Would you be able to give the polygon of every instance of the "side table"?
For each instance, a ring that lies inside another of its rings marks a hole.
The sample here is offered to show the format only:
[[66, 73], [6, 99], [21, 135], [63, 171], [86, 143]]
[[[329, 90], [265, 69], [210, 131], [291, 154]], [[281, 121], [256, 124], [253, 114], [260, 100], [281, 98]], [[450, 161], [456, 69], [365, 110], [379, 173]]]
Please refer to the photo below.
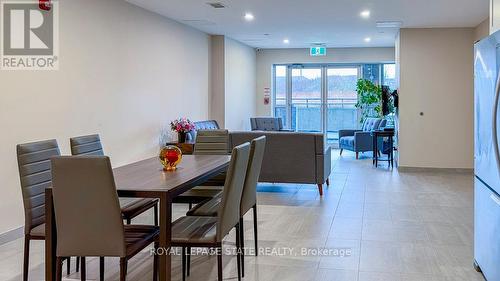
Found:
[[[373, 163], [377, 168], [378, 166], [378, 162], [381, 161], [387, 161], [389, 165], [389, 167], [393, 168], [394, 156], [393, 157], [394, 145], [393, 140], [395, 133], [394, 131], [374, 131], [370, 134], [372, 135], [373, 145]], [[389, 150], [388, 157], [386, 158], [379, 158], [378, 155], [379, 150], [378, 147], [378, 138], [384, 138], [387, 137], [389, 142]]]
[[193, 141], [187, 141], [183, 143], [173, 142], [165, 144], [167, 145], [172, 145], [176, 146], [181, 150], [184, 155], [189, 155], [193, 154], [195, 142]]

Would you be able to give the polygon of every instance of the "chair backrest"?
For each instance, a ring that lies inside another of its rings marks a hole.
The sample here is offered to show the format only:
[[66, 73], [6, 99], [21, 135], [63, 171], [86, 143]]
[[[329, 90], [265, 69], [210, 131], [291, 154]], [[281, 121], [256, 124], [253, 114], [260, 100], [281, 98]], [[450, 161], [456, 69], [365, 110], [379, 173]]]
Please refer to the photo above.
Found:
[[125, 257], [126, 253], [123, 222], [112, 170], [109, 158], [105, 156], [59, 156], [52, 158], [53, 186], [53, 196], [58, 238], [57, 251], [57, 256], [63, 257], [72, 256], [108, 256]]
[[221, 202], [218, 212], [217, 237], [217, 242], [222, 242], [222, 240], [240, 220], [240, 206], [244, 182], [248, 164], [250, 149], [250, 143], [245, 143], [234, 148], [231, 155], [231, 161], [227, 171]]
[[229, 154], [229, 134], [228, 130], [201, 130], [197, 132], [196, 141], [194, 147], [194, 154], [199, 155], [220, 155]]
[[382, 119], [378, 118], [366, 118], [362, 126], [362, 131], [368, 132], [373, 131], [378, 129]]
[[240, 207], [240, 215], [242, 216], [249, 210], [256, 205], [256, 190], [259, 179], [266, 143], [266, 136], [262, 136], [252, 140], [249, 158], [249, 161], [246, 174], [245, 179]]
[[70, 138], [71, 153], [75, 156], [79, 155], [92, 156], [103, 156], [104, 154], [99, 134], [93, 134], [95, 135], [90, 135]]
[[283, 129], [283, 126], [282, 119], [277, 117], [259, 117], [255, 118], [250, 118], [251, 126], [251, 130], [272, 131], [279, 131]]
[[45, 223], [45, 188], [51, 186], [52, 182], [52, 177], [50, 159], [51, 157], [60, 155], [59, 147], [56, 140], [48, 140], [17, 145], [17, 156], [21, 187], [25, 212], [25, 234], [29, 234], [32, 229], [37, 226]]
[[189, 140], [194, 140], [196, 139], [197, 131], [200, 130], [217, 130], [221, 128], [216, 120], [205, 120], [203, 121], [198, 121], [194, 122], [195, 128], [195, 129], [189, 132], [188, 131], [187, 138]]

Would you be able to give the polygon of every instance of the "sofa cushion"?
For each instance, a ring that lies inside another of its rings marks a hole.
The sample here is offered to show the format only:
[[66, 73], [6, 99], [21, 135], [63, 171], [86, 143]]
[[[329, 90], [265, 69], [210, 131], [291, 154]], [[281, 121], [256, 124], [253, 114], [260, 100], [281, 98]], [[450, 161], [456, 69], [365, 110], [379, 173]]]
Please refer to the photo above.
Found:
[[280, 131], [282, 128], [282, 122], [281, 118], [267, 117], [260, 117], [256, 118], [251, 118], [251, 130], [270, 131]]
[[367, 118], [364, 122], [362, 128], [363, 131], [368, 132], [373, 131], [378, 129], [380, 124], [381, 120], [380, 118]]
[[354, 146], [354, 136], [346, 136], [341, 138], [340, 137], [339, 143], [340, 141], [340, 147], [341, 147], [348, 148], [346, 147], [353, 148]]

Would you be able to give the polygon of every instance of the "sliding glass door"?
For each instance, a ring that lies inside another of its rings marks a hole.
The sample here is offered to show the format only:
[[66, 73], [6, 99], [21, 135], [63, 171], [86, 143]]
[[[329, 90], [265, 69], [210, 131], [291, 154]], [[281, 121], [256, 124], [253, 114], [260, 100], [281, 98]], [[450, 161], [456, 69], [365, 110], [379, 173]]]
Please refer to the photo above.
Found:
[[296, 131], [303, 132], [322, 132], [323, 120], [322, 115], [323, 101], [322, 68], [293, 66], [291, 69], [291, 126], [290, 128]]
[[356, 87], [357, 81], [360, 77], [360, 67], [355, 66], [351, 67], [328, 67], [327, 70], [326, 117], [326, 134], [329, 142], [333, 142], [338, 140], [338, 131], [342, 129], [354, 129], [358, 127], [358, 112], [355, 106], [357, 102], [357, 96]]
[[330, 143], [338, 140], [338, 129], [354, 129], [358, 127], [358, 115], [355, 105], [357, 101], [356, 84], [361, 75], [361, 65], [344, 66], [324, 65], [275, 65], [273, 73], [273, 91], [274, 95], [273, 106], [274, 116], [282, 118], [285, 128], [300, 132], [323, 132]]

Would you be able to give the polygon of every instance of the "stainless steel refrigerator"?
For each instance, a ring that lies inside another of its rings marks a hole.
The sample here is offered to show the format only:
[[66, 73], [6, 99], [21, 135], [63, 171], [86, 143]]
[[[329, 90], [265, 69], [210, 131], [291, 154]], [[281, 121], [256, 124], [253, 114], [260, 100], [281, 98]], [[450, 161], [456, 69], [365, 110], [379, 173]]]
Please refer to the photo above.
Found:
[[500, 112], [499, 108], [500, 88], [500, 31], [476, 43], [474, 53], [474, 81], [475, 131], [474, 136], [475, 142], [474, 157], [475, 161], [474, 192], [474, 254], [476, 270], [481, 270], [488, 281], [500, 281], [500, 156], [499, 152], [500, 128]]

